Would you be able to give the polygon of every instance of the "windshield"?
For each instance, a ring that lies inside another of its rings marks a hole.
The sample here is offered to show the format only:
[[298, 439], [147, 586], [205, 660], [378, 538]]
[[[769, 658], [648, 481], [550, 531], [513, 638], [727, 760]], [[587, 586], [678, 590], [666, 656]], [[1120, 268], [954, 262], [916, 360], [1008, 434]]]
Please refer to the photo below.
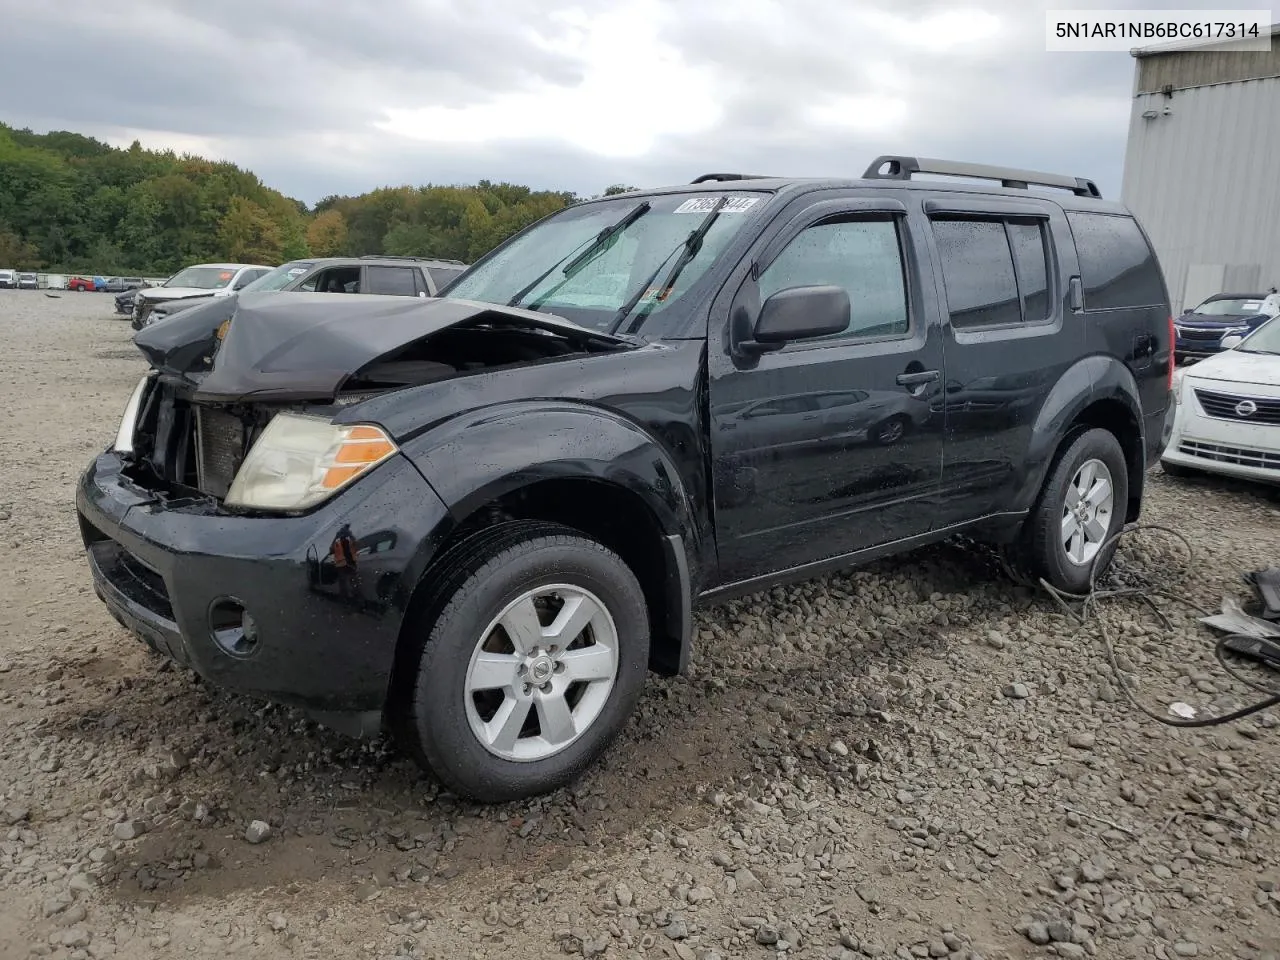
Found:
[[236, 271], [228, 268], [199, 266], [186, 268], [175, 275], [162, 285], [166, 287], [206, 289], [212, 290], [225, 288], [231, 283]]
[[280, 290], [309, 271], [314, 264], [309, 261], [294, 261], [279, 266], [245, 286], [241, 292], [253, 292], [276, 291]]
[[[443, 296], [546, 311], [603, 332], [614, 326], [620, 309], [630, 304], [629, 316], [656, 314], [670, 306], [704, 275], [743, 225], [767, 203], [768, 194], [711, 194], [707, 196], [676, 195], [622, 198], [570, 207], [514, 239], [453, 284]], [[669, 294], [658, 301], [657, 290], [677, 263], [686, 241], [707, 219], [722, 196], [727, 198], [694, 255], [679, 272]], [[602, 244], [592, 243], [608, 230], [612, 232]], [[656, 274], [658, 278], [646, 289], [638, 288]]]
[[1240, 315], [1254, 314], [1262, 311], [1262, 300], [1258, 298], [1238, 298], [1236, 299], [1225, 299], [1206, 302], [1195, 308], [1195, 313], [1207, 316]]
[[1280, 318], [1275, 318], [1259, 327], [1242, 342], [1236, 349], [1242, 352], [1280, 355]]

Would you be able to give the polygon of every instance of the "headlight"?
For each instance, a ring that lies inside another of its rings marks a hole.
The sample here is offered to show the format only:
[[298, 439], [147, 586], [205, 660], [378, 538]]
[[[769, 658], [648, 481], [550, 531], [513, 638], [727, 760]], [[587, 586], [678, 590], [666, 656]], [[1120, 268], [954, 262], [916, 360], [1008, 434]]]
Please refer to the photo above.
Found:
[[117, 434], [113, 448], [114, 452], [122, 454], [132, 454], [133, 448], [134, 432], [142, 398], [150, 378], [149, 374], [143, 377], [136, 386], [126, 406]]
[[380, 427], [369, 425], [337, 425], [325, 418], [282, 413], [273, 418], [253, 445], [236, 475], [225, 500], [226, 505], [267, 510], [303, 510], [322, 502], [396, 453], [398, 448]]

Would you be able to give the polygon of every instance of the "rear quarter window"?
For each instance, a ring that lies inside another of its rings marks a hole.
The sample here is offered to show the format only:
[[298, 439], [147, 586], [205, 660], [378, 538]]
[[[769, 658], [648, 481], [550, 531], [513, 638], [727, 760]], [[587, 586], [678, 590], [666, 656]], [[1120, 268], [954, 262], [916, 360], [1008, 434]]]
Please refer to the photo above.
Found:
[[451, 268], [451, 267], [428, 266], [426, 269], [437, 289], [437, 291], [441, 291], [465, 271], [464, 267]]
[[1162, 276], [1158, 262], [1133, 218], [1121, 215], [1068, 212], [1067, 216], [1077, 249], [1084, 292], [1085, 310], [1095, 310], [1164, 305], [1166, 298]]

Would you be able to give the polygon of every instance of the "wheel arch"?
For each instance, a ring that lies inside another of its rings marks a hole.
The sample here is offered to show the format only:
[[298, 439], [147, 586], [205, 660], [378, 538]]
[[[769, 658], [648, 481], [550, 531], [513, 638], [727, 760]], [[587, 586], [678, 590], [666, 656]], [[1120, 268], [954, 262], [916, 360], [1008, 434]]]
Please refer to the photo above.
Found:
[[1136, 380], [1126, 366], [1113, 357], [1091, 356], [1081, 360], [1060, 377], [1042, 406], [1033, 429], [1032, 445], [1028, 458], [1028, 473], [1018, 499], [1019, 509], [1030, 509], [1037, 499], [1055, 461], [1078, 434], [1093, 427], [1113, 433], [1123, 450], [1128, 471], [1128, 494], [1125, 510], [1126, 523], [1136, 520], [1141, 510], [1145, 471], [1143, 420]]
[[442, 598], [433, 595], [432, 584], [441, 565], [455, 562], [461, 550], [479, 549], [507, 523], [540, 520], [569, 528], [604, 544], [620, 556], [639, 579], [650, 614], [650, 669], [665, 676], [683, 672], [689, 660], [699, 540], [690, 498], [671, 456], [655, 439], [623, 417], [570, 403], [532, 409], [524, 406], [502, 417], [484, 410], [443, 432], [431, 432], [407, 444], [405, 451], [448, 507], [449, 525], [425, 550], [398, 639], [390, 693], [394, 699], [414, 649], [413, 630]]

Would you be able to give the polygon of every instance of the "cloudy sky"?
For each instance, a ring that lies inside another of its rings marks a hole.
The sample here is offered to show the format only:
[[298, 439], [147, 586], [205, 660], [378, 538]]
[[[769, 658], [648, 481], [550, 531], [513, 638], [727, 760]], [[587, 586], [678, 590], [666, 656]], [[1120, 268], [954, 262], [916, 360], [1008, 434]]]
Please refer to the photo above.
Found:
[[219, 0], [1, 0], [0, 121], [37, 130], [73, 129], [123, 145], [131, 140], [233, 160], [304, 202], [401, 183], [463, 183], [485, 178], [593, 194], [618, 181], [643, 186], [685, 181], [710, 169], [797, 175], [858, 175], [878, 153], [915, 153], [1093, 176], [1107, 196], [1119, 192], [1134, 63], [1127, 53], [1046, 53], [1044, 10], [1067, 5], [1013, 0], [574, 0]]

